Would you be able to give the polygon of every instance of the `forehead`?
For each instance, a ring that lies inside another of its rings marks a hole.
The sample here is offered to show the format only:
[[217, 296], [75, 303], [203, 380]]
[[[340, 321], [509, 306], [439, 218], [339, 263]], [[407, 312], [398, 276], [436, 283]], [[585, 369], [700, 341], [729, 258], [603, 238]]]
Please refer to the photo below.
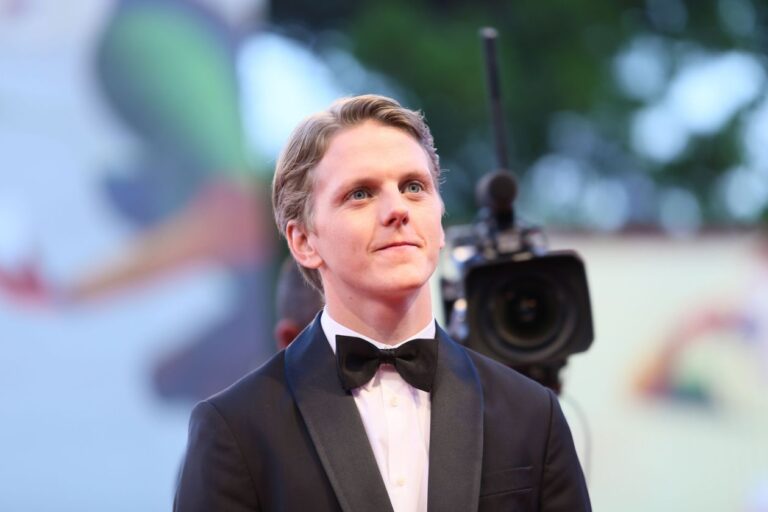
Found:
[[340, 185], [349, 180], [388, 178], [407, 173], [421, 173], [430, 178], [430, 160], [426, 151], [414, 137], [404, 130], [374, 121], [367, 121], [358, 125], [341, 130], [333, 136], [322, 159], [315, 169], [314, 173], [315, 191], [319, 191], [335, 184]]

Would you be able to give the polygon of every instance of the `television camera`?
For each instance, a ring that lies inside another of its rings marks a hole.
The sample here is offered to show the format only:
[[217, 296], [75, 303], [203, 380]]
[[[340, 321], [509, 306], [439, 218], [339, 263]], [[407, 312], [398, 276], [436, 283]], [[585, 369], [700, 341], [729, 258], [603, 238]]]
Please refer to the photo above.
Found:
[[559, 393], [561, 388], [559, 373], [570, 355], [588, 350], [594, 337], [589, 293], [585, 267], [577, 253], [568, 250], [548, 251], [544, 234], [540, 228], [524, 225], [516, 219], [513, 205], [517, 194], [516, 181], [509, 168], [505, 139], [496, 53], [496, 31], [490, 27], [480, 30], [484, 45], [493, 130], [499, 170], [485, 175], [477, 184], [476, 195], [480, 209], [477, 220], [471, 225], [455, 226], [447, 230], [449, 254], [458, 271], [455, 279], [442, 278], [442, 286], [445, 315], [451, 335], [469, 347], [521, 372]]

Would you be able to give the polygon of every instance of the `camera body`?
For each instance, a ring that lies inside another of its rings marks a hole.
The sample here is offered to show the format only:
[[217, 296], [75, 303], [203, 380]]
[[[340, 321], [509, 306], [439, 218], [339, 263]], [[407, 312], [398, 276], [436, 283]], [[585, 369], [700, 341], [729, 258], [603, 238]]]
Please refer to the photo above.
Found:
[[536, 229], [519, 229], [512, 227], [502, 231], [494, 230], [491, 218], [470, 226], [456, 226], [448, 230], [450, 253], [458, 273], [457, 279], [443, 279], [444, 307], [451, 335], [469, 348], [488, 356], [529, 376], [558, 392], [560, 387], [558, 375], [569, 355], [587, 350], [594, 338], [591, 308], [585, 267], [580, 257], [573, 251], [546, 251], [543, 242], [543, 233]]

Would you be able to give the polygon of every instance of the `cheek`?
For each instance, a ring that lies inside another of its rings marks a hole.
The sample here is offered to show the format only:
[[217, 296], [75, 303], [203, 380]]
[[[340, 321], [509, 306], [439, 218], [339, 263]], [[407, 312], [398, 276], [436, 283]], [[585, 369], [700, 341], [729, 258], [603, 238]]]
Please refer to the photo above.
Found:
[[339, 218], [332, 222], [328, 222], [322, 232], [319, 236], [322, 241], [324, 250], [329, 258], [337, 260], [342, 260], [350, 258], [354, 256], [359, 256], [367, 250], [368, 242], [368, 233], [355, 220]]
[[444, 230], [442, 224], [442, 215], [439, 211], [438, 213], [432, 215], [431, 222], [429, 229], [429, 235], [434, 243], [441, 249], [445, 246], [445, 235]]

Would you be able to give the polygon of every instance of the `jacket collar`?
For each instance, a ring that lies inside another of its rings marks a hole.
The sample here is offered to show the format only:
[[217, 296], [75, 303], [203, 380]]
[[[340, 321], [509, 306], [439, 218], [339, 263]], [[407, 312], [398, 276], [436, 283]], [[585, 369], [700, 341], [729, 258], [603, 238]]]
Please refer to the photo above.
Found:
[[480, 381], [475, 368], [465, 349], [454, 341], [438, 325], [437, 336], [439, 342], [438, 363], [432, 395], [429, 468], [428, 509], [432, 511], [457, 510], [472, 512], [478, 509], [482, 465], [483, 441], [483, 396]]
[[[337, 373], [335, 358], [322, 329], [319, 315], [287, 349], [285, 359], [287, 383], [306, 425], [319, 457], [343, 511], [393, 512], [389, 498], [353, 397], [342, 389]], [[482, 460], [482, 426], [483, 408], [481, 386], [474, 366], [463, 348], [450, 339], [438, 326], [438, 366], [432, 393], [429, 470], [428, 509], [432, 511], [452, 510], [475, 511], [478, 505]]]

